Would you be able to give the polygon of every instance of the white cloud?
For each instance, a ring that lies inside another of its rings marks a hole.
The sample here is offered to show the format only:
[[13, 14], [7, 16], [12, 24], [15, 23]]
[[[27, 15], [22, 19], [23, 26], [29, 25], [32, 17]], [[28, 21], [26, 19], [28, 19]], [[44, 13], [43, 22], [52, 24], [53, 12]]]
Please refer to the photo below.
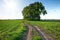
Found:
[[0, 2], [0, 19], [17, 19], [22, 18], [21, 12], [19, 12], [20, 10], [19, 11], [19, 6], [17, 0], [3, 0], [1, 4]]

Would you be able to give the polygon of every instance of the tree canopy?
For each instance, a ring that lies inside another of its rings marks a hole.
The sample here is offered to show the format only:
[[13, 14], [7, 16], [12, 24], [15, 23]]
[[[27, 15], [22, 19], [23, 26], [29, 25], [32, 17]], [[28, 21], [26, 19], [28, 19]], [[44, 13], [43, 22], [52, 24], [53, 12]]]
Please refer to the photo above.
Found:
[[40, 20], [40, 15], [43, 14], [44, 15], [48, 13], [46, 12], [45, 8], [41, 2], [35, 2], [33, 3], [32, 3], [29, 5], [25, 7], [24, 8], [22, 12], [22, 13], [24, 17], [24, 19], [31, 20]]

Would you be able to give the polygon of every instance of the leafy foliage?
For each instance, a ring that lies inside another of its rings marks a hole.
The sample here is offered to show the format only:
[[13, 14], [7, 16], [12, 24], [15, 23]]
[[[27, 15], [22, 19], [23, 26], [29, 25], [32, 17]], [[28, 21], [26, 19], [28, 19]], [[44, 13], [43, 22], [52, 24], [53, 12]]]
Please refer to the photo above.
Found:
[[33, 3], [28, 6], [24, 7], [23, 11], [22, 11], [24, 18], [24, 19], [33, 20], [40, 20], [40, 15], [43, 14], [43, 15], [47, 14], [47, 13], [42, 3], [40, 2], [36, 2], [34, 3]]

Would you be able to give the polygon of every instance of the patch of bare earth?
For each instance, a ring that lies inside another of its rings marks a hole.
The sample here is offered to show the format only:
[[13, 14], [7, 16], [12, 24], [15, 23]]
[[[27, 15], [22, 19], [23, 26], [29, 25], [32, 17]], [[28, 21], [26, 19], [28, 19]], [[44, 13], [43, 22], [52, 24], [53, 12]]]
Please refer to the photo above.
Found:
[[32, 27], [29, 25], [27, 25], [28, 29], [27, 39], [25, 40], [32, 40], [32, 35], [33, 37], [32, 32]]

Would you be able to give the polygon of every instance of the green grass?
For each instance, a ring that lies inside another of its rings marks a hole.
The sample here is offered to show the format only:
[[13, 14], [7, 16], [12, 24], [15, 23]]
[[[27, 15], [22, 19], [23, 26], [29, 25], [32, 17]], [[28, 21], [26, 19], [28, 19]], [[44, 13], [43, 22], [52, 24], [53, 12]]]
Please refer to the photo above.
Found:
[[60, 22], [56, 21], [57, 22], [53, 21], [52, 22], [46, 21], [29, 21], [29, 23], [36, 25], [42, 28], [46, 31], [46, 33], [50, 35], [54, 38], [58, 40], [60, 40]]
[[[0, 20], [0, 40], [22, 40], [23, 36], [23, 35], [27, 30], [24, 26], [24, 22], [23, 24], [22, 20]], [[56, 21], [50, 21], [52, 22], [46, 21], [27, 21], [30, 23], [34, 25], [36, 25], [44, 29], [46, 33], [50, 35], [54, 38], [58, 40], [60, 40], [60, 22], [58, 21], [54, 22]], [[40, 36], [38, 36], [36, 31], [32, 31], [34, 32], [33, 40], [42, 40]]]
[[0, 20], [0, 40], [22, 40], [23, 35], [26, 31], [26, 27], [25, 29], [24, 25], [21, 20]]
[[40, 37], [36, 30], [33, 30], [33, 38], [31, 39], [36, 40], [42, 40], [41, 35]]

